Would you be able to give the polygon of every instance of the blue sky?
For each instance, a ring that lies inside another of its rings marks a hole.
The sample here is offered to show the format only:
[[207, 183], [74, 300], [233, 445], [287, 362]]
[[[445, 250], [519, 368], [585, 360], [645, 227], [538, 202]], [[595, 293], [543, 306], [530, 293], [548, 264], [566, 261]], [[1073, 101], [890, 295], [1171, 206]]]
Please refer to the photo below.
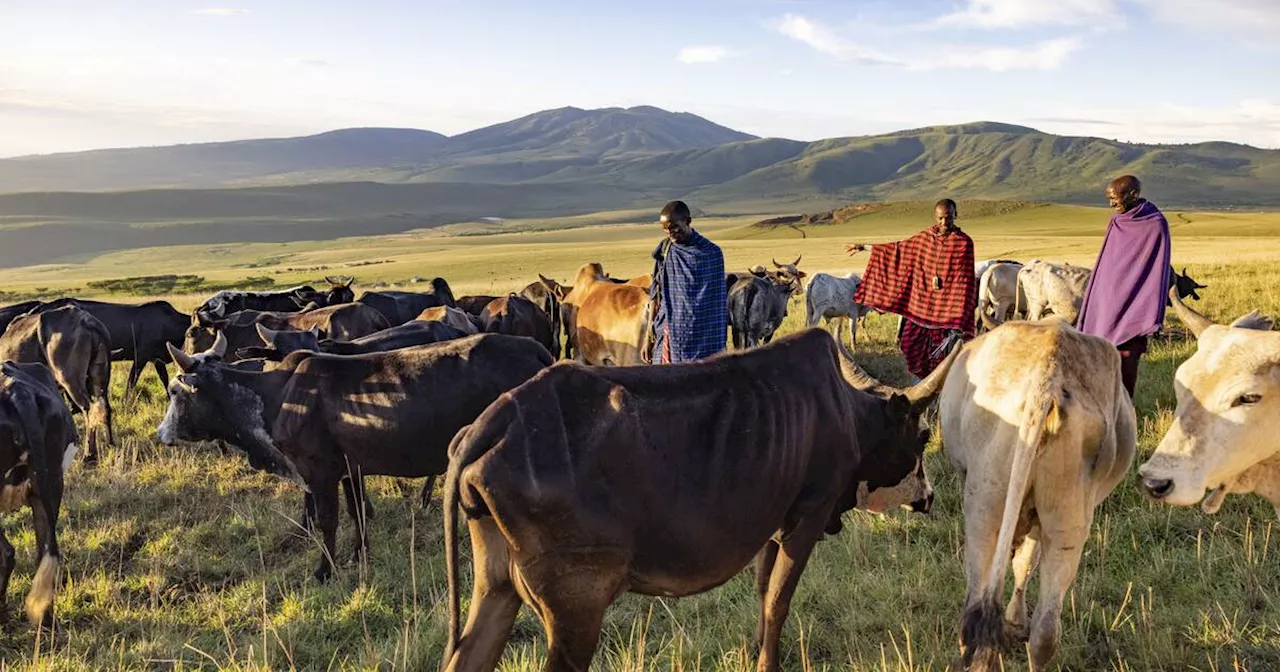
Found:
[[649, 0], [645, 2], [558, 0], [363, 0], [357, 3], [326, 0], [0, 0], [0, 156], [98, 148], [297, 135], [350, 126], [416, 127], [452, 134], [548, 108], [650, 105], [694, 113], [753, 134], [806, 140], [889, 131], [925, 125], [991, 120], [1029, 125], [1051, 132], [1154, 142], [1226, 140], [1280, 148], [1280, 0]]

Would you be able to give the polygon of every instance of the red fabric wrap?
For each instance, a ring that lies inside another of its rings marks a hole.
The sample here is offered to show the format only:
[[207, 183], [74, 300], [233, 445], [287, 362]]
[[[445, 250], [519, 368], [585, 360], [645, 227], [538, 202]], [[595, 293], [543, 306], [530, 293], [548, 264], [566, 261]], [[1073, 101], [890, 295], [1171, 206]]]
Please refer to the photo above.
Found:
[[[977, 296], [974, 277], [974, 250], [971, 238], [958, 229], [944, 235], [935, 227], [902, 241], [874, 245], [863, 279], [855, 293], [855, 302], [882, 312], [898, 314], [919, 325], [942, 330], [956, 330], [969, 337], [974, 336], [974, 318]], [[941, 279], [941, 288], [934, 289], [933, 282], [935, 276]]]
[[918, 379], [926, 378], [949, 354], [949, 350], [938, 352], [953, 331], [944, 329], [933, 329], [921, 326], [908, 320], [903, 323], [898, 345], [903, 353], [907, 370]]

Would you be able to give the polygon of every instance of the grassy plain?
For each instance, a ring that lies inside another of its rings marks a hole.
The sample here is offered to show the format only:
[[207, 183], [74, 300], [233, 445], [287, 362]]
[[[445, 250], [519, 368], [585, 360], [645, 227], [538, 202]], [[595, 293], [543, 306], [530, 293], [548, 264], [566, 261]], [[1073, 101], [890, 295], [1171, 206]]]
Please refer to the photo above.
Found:
[[[376, 510], [371, 529], [372, 557], [367, 566], [347, 566], [326, 586], [309, 581], [318, 546], [295, 527], [302, 493], [293, 485], [250, 470], [242, 458], [205, 446], [166, 448], [150, 439], [164, 412], [164, 393], [151, 373], [134, 404], [117, 403], [117, 447], [93, 470], [72, 466], [60, 526], [67, 581], [56, 601], [62, 628], [55, 642], [37, 651], [31, 631], [17, 620], [0, 630], [0, 659], [6, 667], [55, 670], [326, 669], [426, 670], [436, 667], [446, 631], [439, 500], [425, 513], [390, 479], [370, 479]], [[1280, 532], [1270, 506], [1255, 497], [1232, 497], [1216, 516], [1150, 505], [1127, 480], [1103, 505], [1064, 613], [1063, 649], [1057, 663], [1066, 670], [1280, 670]], [[786, 670], [941, 670], [957, 654], [956, 628], [964, 587], [959, 481], [935, 445], [928, 460], [937, 496], [933, 515], [848, 513], [844, 532], [820, 543], [797, 591], [784, 639]], [[329, 265], [325, 272], [281, 272], [280, 285], [343, 271], [342, 264], [387, 259], [389, 263], [350, 268], [363, 283], [442, 274], [462, 294], [518, 288], [541, 272], [564, 279], [583, 261], [600, 260], [618, 276], [648, 272], [654, 225], [620, 225], [491, 236], [406, 235], [315, 244], [191, 247], [115, 253], [61, 266], [0, 271], [0, 286], [82, 286], [87, 280], [158, 273], [196, 273], [221, 280], [297, 266]], [[610, 612], [595, 668], [611, 670], [754, 670], [749, 643], [758, 609], [748, 571], [715, 591], [683, 600], [623, 597]], [[1175, 263], [1209, 286], [1199, 307], [1212, 317], [1228, 320], [1255, 307], [1280, 316], [1280, 216], [1172, 212]], [[861, 268], [866, 256], [846, 258], [840, 242], [897, 239], [926, 224], [927, 205], [895, 207], [833, 226], [765, 231], [744, 226], [756, 217], [706, 221], [701, 227], [723, 246], [731, 268], [804, 254], [803, 268], [836, 272]], [[1034, 257], [1092, 263], [1107, 215], [1097, 209], [961, 204], [962, 225], [975, 236], [979, 257]], [[1171, 317], [1171, 335], [1157, 341], [1144, 363], [1139, 385], [1140, 458], [1151, 451], [1170, 421], [1173, 370], [1194, 350]], [[902, 382], [903, 370], [890, 340], [893, 320], [873, 317], [858, 357], [889, 382]], [[546, 647], [537, 620], [524, 610], [500, 669], [514, 672], [539, 669]], [[15, 606], [30, 584], [34, 540], [27, 511], [6, 517], [3, 527], [19, 554], [8, 603]], [[800, 329], [804, 307], [796, 302], [782, 331]], [[350, 526], [343, 520], [340, 552], [350, 548]], [[1007, 669], [1025, 669], [1025, 656], [1013, 652]], [[125, 369], [117, 367], [114, 385], [118, 399]], [[189, 309], [198, 297], [172, 297]], [[242, 266], [280, 257], [258, 269]]]

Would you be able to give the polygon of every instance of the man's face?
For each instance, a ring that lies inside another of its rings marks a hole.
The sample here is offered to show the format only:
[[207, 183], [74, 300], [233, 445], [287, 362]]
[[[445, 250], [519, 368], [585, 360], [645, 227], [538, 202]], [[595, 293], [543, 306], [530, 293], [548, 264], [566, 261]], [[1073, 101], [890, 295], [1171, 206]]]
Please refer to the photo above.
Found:
[[660, 223], [668, 236], [673, 242], [680, 243], [687, 239], [692, 229], [690, 223], [686, 220], [676, 218], [674, 219], [664, 216], [660, 218]]
[[943, 229], [949, 230], [954, 228], [956, 218], [957, 214], [954, 208], [947, 206], [938, 206], [935, 210], [935, 220], [938, 226]]
[[1114, 184], [1107, 187], [1106, 193], [1109, 205], [1115, 210], [1120, 213], [1126, 212], [1132, 208], [1136, 201], [1136, 195], [1131, 191], [1120, 191]]

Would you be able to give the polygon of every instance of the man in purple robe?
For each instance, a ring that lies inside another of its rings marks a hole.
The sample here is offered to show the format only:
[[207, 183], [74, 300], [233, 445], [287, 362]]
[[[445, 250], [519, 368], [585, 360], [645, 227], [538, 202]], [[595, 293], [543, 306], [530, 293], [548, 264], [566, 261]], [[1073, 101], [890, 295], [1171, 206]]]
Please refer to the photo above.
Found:
[[1082, 332], [1105, 338], [1116, 346], [1122, 358], [1122, 380], [1131, 398], [1134, 394], [1140, 356], [1146, 352], [1148, 337], [1160, 330], [1163, 324], [1167, 292], [1170, 285], [1170, 233], [1167, 221], [1156, 206], [1140, 196], [1141, 184], [1135, 176], [1127, 175], [1112, 181], [1106, 191], [1109, 204], [1117, 213], [1110, 220], [1098, 258], [1089, 281], [1077, 325]]

